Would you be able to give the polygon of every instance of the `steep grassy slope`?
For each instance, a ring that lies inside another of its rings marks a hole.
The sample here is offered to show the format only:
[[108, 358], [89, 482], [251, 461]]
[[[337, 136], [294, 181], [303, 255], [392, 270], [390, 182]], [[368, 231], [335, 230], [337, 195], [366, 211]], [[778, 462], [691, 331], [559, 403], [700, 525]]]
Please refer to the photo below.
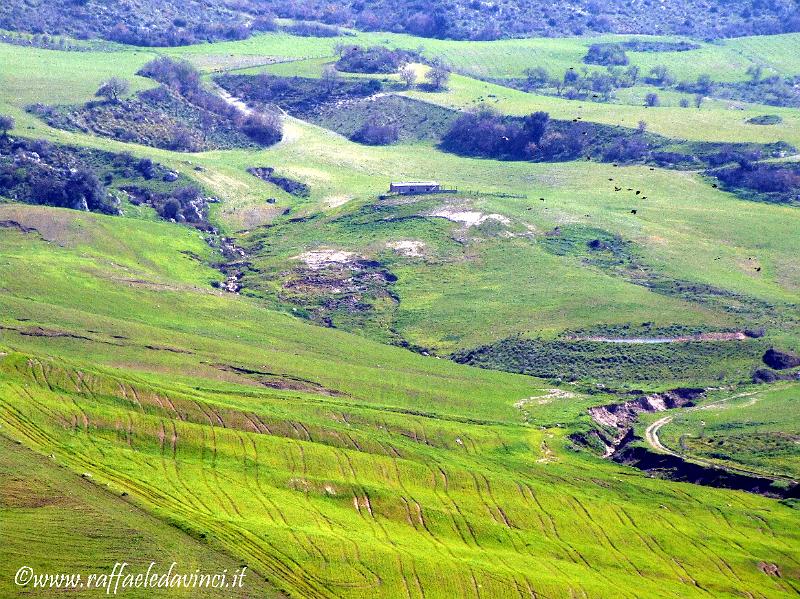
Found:
[[[213, 292], [205, 282], [217, 275], [190, 256], [208, 254], [197, 236], [181, 227], [44, 208], [5, 206], [0, 220], [15, 220], [38, 233], [3, 228], [0, 251], [3, 284], [0, 416], [5, 433], [77, 472], [89, 472], [98, 483], [215, 547], [224, 548], [280, 589], [294, 596], [361, 596], [364, 592], [387, 597], [520, 596], [561, 597], [571, 593], [602, 597], [734, 596], [743, 589], [776, 598], [797, 592], [800, 563], [794, 508], [765, 498], [660, 481], [571, 449], [565, 434], [586, 425], [585, 408], [604, 399], [548, 391], [535, 379], [477, 370], [383, 346], [266, 311], [245, 298]], [[763, 573], [760, 563], [777, 565], [781, 578]]]
[[[145, 573], [151, 562], [157, 563], [153, 571], [164, 574], [174, 559], [185, 572], [199, 571], [216, 574], [226, 569], [233, 575], [241, 565], [228, 555], [216, 550], [145, 512], [88, 479], [83, 479], [51, 458], [41, 455], [0, 435], [0, 517], [3, 523], [0, 534], [4, 544], [0, 569], [0, 593], [7, 597], [17, 596], [20, 589], [12, 583], [17, 569], [26, 565], [38, 574], [71, 573], [111, 573], [116, 563], [127, 562], [130, 572]], [[247, 588], [229, 588], [228, 595], [236, 597], [280, 597], [279, 593], [257, 576], [246, 577]], [[167, 597], [220, 596], [214, 589], [153, 589], [138, 596]], [[103, 590], [48, 591], [46, 596], [76, 597], [91, 593], [103, 594]], [[40, 596], [44, 593], [40, 590], [29, 595]], [[135, 589], [130, 596], [137, 596]]]

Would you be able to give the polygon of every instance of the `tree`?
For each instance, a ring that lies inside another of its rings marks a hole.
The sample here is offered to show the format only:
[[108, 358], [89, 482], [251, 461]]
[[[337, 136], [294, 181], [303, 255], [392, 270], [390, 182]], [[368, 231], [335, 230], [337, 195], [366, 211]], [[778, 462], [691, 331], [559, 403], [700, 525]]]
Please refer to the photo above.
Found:
[[695, 89], [699, 94], [707, 95], [710, 94], [713, 86], [713, 82], [710, 75], [706, 74], [702, 74], [698, 77]]
[[589, 48], [587, 54], [584, 58], [584, 62], [592, 64], [609, 65], [627, 65], [629, 61], [624, 49], [620, 44], [592, 44]]
[[323, 70], [322, 77], [323, 86], [326, 93], [329, 94], [335, 90], [340, 78], [339, 73], [333, 65], [326, 65]]
[[631, 65], [626, 69], [626, 74], [630, 81], [631, 85], [636, 85], [640, 74], [640, 70], [639, 66], [635, 65]]
[[126, 94], [130, 88], [129, 82], [127, 80], [117, 77], [113, 77], [102, 83], [102, 84], [95, 94], [96, 97], [103, 97], [112, 102], [118, 102], [120, 97]]
[[760, 82], [763, 71], [763, 66], [754, 64], [747, 68], [746, 72], [751, 78], [752, 84], [757, 84]]
[[406, 87], [410, 89], [416, 81], [417, 77], [416, 71], [409, 64], [400, 69], [399, 74], [401, 80], [405, 83]]
[[544, 87], [549, 82], [549, 76], [547, 70], [540, 66], [538, 67], [530, 68], [525, 70], [524, 73], [528, 87], [534, 89], [538, 89]]
[[2, 137], [8, 136], [8, 131], [12, 130], [15, 126], [15, 120], [10, 116], [4, 115], [0, 115], [0, 133], [2, 133]]
[[679, 106], [682, 108], [688, 108], [689, 106], [689, 100], [685, 98], [682, 98], [679, 103]]
[[392, 124], [382, 123], [376, 119], [372, 119], [364, 124], [361, 128], [352, 135], [351, 140], [370, 145], [388, 145], [397, 141], [399, 136], [399, 130], [397, 126]]
[[674, 82], [674, 78], [666, 66], [662, 65], [657, 65], [650, 70], [650, 74], [649, 81], [658, 85], [666, 86], [670, 85]]
[[704, 96], [701, 94], [696, 94], [694, 97], [694, 104], [698, 110], [701, 106], [704, 100]]
[[612, 76], [608, 74], [598, 73], [593, 73], [590, 78], [591, 90], [602, 95], [603, 99], [608, 100], [613, 92], [614, 86], [614, 81]]
[[651, 107], [658, 106], [660, 102], [659, 97], [656, 93], [651, 92], [646, 95], [645, 102], [646, 106]]
[[241, 130], [249, 137], [258, 143], [264, 145], [271, 145], [276, 143], [282, 139], [282, 124], [279, 117], [273, 113], [253, 113], [244, 120], [241, 126]]
[[542, 111], [538, 111], [526, 116], [523, 120], [522, 128], [527, 138], [527, 141], [535, 144], [539, 144], [545, 132], [546, 132], [549, 121], [549, 113]]
[[443, 64], [434, 64], [429, 70], [426, 76], [427, 81], [434, 90], [446, 89], [448, 83], [450, 78], [450, 72]]

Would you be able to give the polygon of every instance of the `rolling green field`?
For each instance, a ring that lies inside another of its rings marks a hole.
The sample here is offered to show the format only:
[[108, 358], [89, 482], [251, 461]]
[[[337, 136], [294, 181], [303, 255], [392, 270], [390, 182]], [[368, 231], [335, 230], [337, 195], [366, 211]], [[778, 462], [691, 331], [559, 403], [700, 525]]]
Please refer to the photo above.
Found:
[[[153, 210], [126, 205], [119, 216], [0, 201], [0, 595], [42, 597], [57, 593], [14, 587], [14, 570], [105, 572], [121, 559], [139, 566], [154, 560], [176, 561], [184, 571], [249, 568], [242, 597], [512, 597], [542, 599], [569, 597], [791, 597], [800, 593], [798, 501], [662, 480], [595, 455], [573, 439], [593, 426], [587, 410], [645, 392], [681, 386], [711, 387], [705, 409], [680, 410], [660, 432], [663, 444], [686, 457], [785, 480], [798, 478], [797, 384], [749, 385], [766, 347], [800, 350], [800, 213], [796, 206], [752, 201], [722, 190], [702, 171], [580, 160], [561, 162], [504, 161], [458, 156], [438, 148], [434, 115], [486, 105], [513, 117], [544, 109], [554, 118], [635, 128], [643, 119], [647, 130], [683, 142], [786, 142], [800, 149], [800, 110], [708, 99], [700, 108], [679, 108], [677, 92], [656, 109], [642, 106], [643, 84], [607, 104], [524, 92], [481, 80], [519, 77], [528, 67], [543, 66], [554, 74], [580, 65], [589, 44], [633, 39], [673, 41], [679, 38], [621, 36], [464, 42], [360, 31], [345, 38], [307, 38], [272, 32], [235, 42], [146, 49], [111, 44], [106, 51], [66, 52], [0, 44], [0, 112], [17, 120], [9, 136], [147, 157], [193, 181], [210, 197], [208, 231], [155, 218]], [[341, 135], [378, 112], [367, 105], [331, 107], [318, 125], [283, 114], [283, 140], [268, 148], [181, 153], [48, 126], [26, 106], [84, 104], [111, 75], [130, 80], [132, 94], [156, 85], [135, 72], [156, 56], [184, 57], [198, 67], [209, 90], [219, 73], [320, 77], [342, 41], [415, 50], [457, 68], [446, 91], [391, 91], [387, 106], [410, 107], [414, 132], [387, 146], [363, 146]], [[667, 374], [642, 373], [636, 344], [614, 348], [622, 363], [584, 371], [554, 357], [556, 375], [543, 378], [461, 365], [447, 359], [451, 353], [511, 340], [536, 342], [549, 351], [587, 336], [633, 330], [744, 333], [750, 337], [657, 346], [677, 355]], [[628, 52], [643, 71], [664, 63], [682, 80], [708, 72], [719, 82], [743, 81], [753, 63], [782, 76], [798, 74], [797, 33], [705, 43], [688, 52]], [[220, 235], [242, 250], [240, 293], [222, 292]], [[391, 180], [436, 180], [457, 191], [427, 196], [385, 196]], [[308, 195], [298, 197], [247, 172], [255, 166], [308, 185]], [[758, 126], [745, 121], [768, 113], [783, 117], [778, 125]], [[646, 414], [636, 432], [660, 415]]]
[[[654, 480], [570, 449], [564, 433], [586, 419], [583, 410], [603, 397], [558, 396], [536, 379], [467, 368], [389, 348], [273, 314], [246, 299], [211, 293], [198, 283], [215, 275], [174, 250], [201, 251], [195, 235], [173, 236], [173, 247], [151, 248], [149, 236], [177, 229], [174, 225], [138, 223], [126, 232], [126, 244], [113, 243], [117, 219], [42, 209], [5, 207], [0, 213], [42, 233], [3, 233], [3, 281], [2, 431], [76, 473], [89, 472], [94, 482], [214, 547], [229, 551], [283, 592], [301, 596], [347, 596], [375, 592], [388, 596], [470, 596], [487, 593], [557, 597], [571, 592], [593, 596], [664, 596], [665, 580], [676, 596], [733, 595], [743, 588], [774, 596], [793, 593], [798, 570], [793, 508], [765, 498]], [[756, 567], [759, 561], [780, 564], [783, 578], [768, 578]]]

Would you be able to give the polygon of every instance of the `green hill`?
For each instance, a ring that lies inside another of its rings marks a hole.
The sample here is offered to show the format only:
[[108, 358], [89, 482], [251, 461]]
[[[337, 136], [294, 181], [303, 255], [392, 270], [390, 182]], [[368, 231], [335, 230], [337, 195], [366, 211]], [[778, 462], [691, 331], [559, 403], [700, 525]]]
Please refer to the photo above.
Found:
[[[453, 27], [437, 32], [410, 29], [410, 4], [373, 3], [372, 8], [398, 19], [393, 33], [354, 31], [336, 38], [273, 32], [179, 47], [145, 48], [69, 38], [61, 51], [40, 35], [0, 45], [0, 405], [0, 597], [85, 596], [86, 591], [20, 588], [12, 578], [23, 565], [41, 572], [109, 573], [117, 561], [194, 571], [249, 571], [241, 593], [204, 590], [199, 596], [448, 598], [792, 597], [800, 590], [797, 423], [800, 284], [797, 160], [800, 113], [794, 105], [767, 105], [764, 86], [787, 88], [798, 71], [797, 33], [681, 44], [681, 38], [627, 34], [655, 30], [656, 13], [669, 33], [697, 14], [718, 15], [721, 36], [743, 21], [756, 30], [792, 5], [713, 13], [714, 5], [568, 7], [544, 26], [535, 7], [509, 5], [446, 5]], [[292, 13], [287, 6], [203, 3], [176, 24], [175, 5], [111, 4], [102, 12], [91, 2], [80, 4], [9, 4], [0, 9], [0, 26], [42, 32], [55, 23], [72, 35], [107, 36], [107, 27], [146, 15], [155, 32], [274, 12], [369, 28], [366, 3]], [[415, 52], [403, 73], [347, 73], [335, 70], [341, 40]], [[583, 60], [593, 45], [621, 43], [640, 80], [605, 97], [591, 97], [598, 76], [630, 76]], [[501, 34], [585, 28], [592, 17], [626, 35], [462, 41], [408, 35], [473, 36], [471, 28], [517, 24]], [[282, 124], [281, 141], [265, 147], [242, 139], [238, 126], [261, 113]], [[397, 181], [437, 181], [447, 192], [417, 195], [389, 193]], [[161, 84], [136, 74], [159, 56], [180, 60]], [[397, 127], [392, 143], [369, 145], [357, 133], [365, 127]], [[130, 83], [122, 98], [98, 101], [94, 93], [112, 76]], [[199, 144], [179, 149], [170, 144], [176, 125], [191, 129]], [[141, 104], [155, 95], [177, 109], [162, 119]], [[560, 82], [521, 90], [536, 66]], [[442, 141], [467, 111], [491, 116], [468, 127]], [[428, 76], [431, 67], [454, 69], [438, 88]], [[182, 101], [183, 78], [197, 88], [191, 108]], [[707, 74], [708, 94], [686, 92]], [[652, 81], [661, 65], [671, 74], [671, 82]]]

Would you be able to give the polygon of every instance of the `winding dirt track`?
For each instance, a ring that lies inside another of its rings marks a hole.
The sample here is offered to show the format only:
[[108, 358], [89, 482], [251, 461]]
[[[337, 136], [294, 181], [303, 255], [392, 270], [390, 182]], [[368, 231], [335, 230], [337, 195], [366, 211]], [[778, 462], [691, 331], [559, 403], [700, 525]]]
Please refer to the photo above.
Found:
[[660, 441], [658, 435], [660, 428], [672, 421], [673, 417], [671, 416], [666, 416], [654, 422], [647, 427], [645, 431], [645, 437], [648, 444], [654, 449], [660, 452], [679, 457], [678, 454], [663, 445]]
[[[792, 480], [786, 477], [775, 475], [765, 475], [764, 473], [728, 465], [723, 465], [698, 457], [677, 452], [662, 444], [658, 436], [659, 430], [673, 420], [674, 416], [665, 416], [650, 424], [645, 431], [645, 437], [646, 441], [650, 447], [658, 452], [670, 455], [705, 466], [716, 468], [722, 468], [729, 471], [741, 473], [754, 476], [767, 476], [778, 479]], [[757, 395], [759, 391], [752, 391], [737, 394], [706, 404], [686, 408], [685, 411], [703, 410], [711, 408], [735, 399]]]
[[[655, 450], [671, 455], [679, 457], [687, 457], [679, 454], [662, 444], [658, 436], [659, 430], [665, 425], [669, 423], [673, 420], [674, 416], [665, 416], [654, 422], [647, 427], [645, 431], [645, 438], [648, 444]], [[685, 411], [703, 410], [720, 405], [734, 399], [756, 395], [758, 391], [752, 391], [733, 395], [719, 400], [698, 406], [686, 408]], [[695, 461], [710, 464], [709, 462], [705, 462], [701, 459], [697, 459], [691, 458]]]

